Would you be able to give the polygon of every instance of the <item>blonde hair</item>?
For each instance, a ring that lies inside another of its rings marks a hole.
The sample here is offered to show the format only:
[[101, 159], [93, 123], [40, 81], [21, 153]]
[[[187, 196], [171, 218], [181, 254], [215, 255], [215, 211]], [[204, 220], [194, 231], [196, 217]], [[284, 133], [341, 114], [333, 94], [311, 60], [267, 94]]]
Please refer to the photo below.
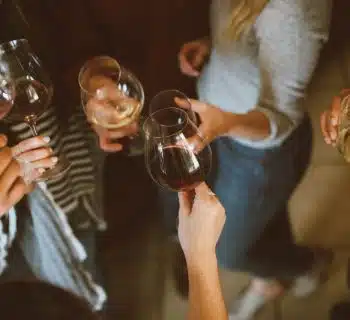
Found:
[[224, 33], [224, 38], [231, 40], [237, 40], [245, 36], [249, 31], [262, 11], [269, 1], [270, 0], [239, 0], [235, 6], [234, 3], [238, 0], [231, 0], [232, 6], [232, 10], [231, 14], [229, 18], [227, 27]]

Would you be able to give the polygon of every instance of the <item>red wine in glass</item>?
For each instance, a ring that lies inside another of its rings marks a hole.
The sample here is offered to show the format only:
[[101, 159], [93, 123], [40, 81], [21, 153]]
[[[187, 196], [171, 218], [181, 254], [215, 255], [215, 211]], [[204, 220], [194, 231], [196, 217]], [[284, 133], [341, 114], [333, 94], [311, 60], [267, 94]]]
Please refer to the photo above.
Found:
[[210, 162], [208, 157], [200, 153], [196, 154], [181, 146], [168, 146], [154, 156], [150, 169], [153, 175], [160, 185], [178, 191], [184, 191], [193, 189], [202, 182], [204, 181], [210, 170]]

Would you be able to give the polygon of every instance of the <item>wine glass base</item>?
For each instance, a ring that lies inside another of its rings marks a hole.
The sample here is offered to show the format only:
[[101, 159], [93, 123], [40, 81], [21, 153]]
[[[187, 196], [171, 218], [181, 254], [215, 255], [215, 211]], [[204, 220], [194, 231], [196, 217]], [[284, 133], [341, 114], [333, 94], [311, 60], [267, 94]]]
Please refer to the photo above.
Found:
[[71, 163], [69, 162], [64, 158], [60, 158], [58, 163], [53, 167], [51, 169], [47, 169], [40, 177], [36, 179], [37, 182], [46, 181], [50, 179], [57, 179], [64, 175], [71, 167]]

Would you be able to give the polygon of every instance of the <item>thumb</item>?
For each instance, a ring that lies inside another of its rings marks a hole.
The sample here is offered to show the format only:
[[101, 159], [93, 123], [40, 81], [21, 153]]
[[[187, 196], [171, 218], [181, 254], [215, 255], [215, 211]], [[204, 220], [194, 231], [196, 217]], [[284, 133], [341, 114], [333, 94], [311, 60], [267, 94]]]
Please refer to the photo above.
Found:
[[2, 134], [0, 134], [0, 148], [2, 148], [6, 146], [7, 145], [7, 141], [8, 141], [6, 136]]
[[195, 99], [182, 99], [178, 97], [175, 97], [174, 100], [177, 105], [181, 108], [188, 110], [188, 109], [192, 109], [192, 111], [199, 113], [203, 112], [208, 108], [208, 104]]
[[191, 103], [191, 107], [193, 111], [198, 113], [199, 115], [208, 109], [208, 104], [204, 102], [202, 102], [198, 100], [193, 99], [189, 99], [190, 103]]

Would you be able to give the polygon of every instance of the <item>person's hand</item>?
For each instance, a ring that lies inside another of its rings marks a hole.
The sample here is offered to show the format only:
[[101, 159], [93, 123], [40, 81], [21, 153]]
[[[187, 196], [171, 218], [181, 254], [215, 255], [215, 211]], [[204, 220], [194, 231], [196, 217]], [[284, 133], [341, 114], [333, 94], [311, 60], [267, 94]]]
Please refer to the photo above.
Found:
[[127, 121], [132, 115], [138, 107], [139, 101], [136, 100], [127, 96], [115, 86], [115, 82], [108, 78], [99, 76], [95, 76], [90, 79], [88, 90], [94, 93], [89, 99], [85, 107], [88, 121], [92, 123], [92, 127], [98, 136], [100, 148], [107, 152], [117, 152], [123, 150], [123, 144], [117, 139], [135, 135], [138, 131], [138, 124], [135, 122], [129, 125], [123, 126], [117, 129], [107, 129], [108, 125], [121, 123]]
[[[192, 146], [195, 151], [198, 152], [204, 148], [204, 146], [212, 142], [216, 138], [220, 136], [227, 135], [234, 124], [235, 124], [236, 118], [235, 114], [221, 110], [221, 109], [213, 105], [207, 103], [192, 99], [190, 99], [191, 106], [191, 110], [195, 112], [199, 115], [200, 120], [200, 124], [198, 128], [201, 136], [197, 136], [187, 139]], [[189, 108], [187, 101], [185, 103], [182, 99], [175, 98], [176, 104], [185, 109]]]
[[132, 125], [121, 127], [123, 128], [113, 130], [107, 129], [97, 125], [93, 124], [92, 127], [98, 136], [99, 138], [99, 144], [101, 149], [107, 152], [118, 152], [123, 150], [123, 144], [117, 140], [122, 138], [134, 135], [138, 132], [138, 127], [137, 123], [130, 124]]
[[179, 194], [179, 201], [180, 205], [179, 214], [179, 219], [178, 234], [181, 246], [188, 262], [204, 258], [214, 254], [217, 242], [220, 236], [226, 219], [225, 210], [217, 198], [204, 182], [193, 191], [196, 194], [183, 192]]
[[11, 149], [7, 147], [7, 139], [5, 135], [0, 135], [0, 217], [5, 213], [22, 198], [25, 194], [26, 190], [26, 186], [24, 182], [21, 177], [21, 169], [19, 163], [13, 158], [12, 154]]
[[202, 39], [186, 43], [182, 47], [178, 55], [179, 65], [181, 72], [186, 75], [192, 77], [197, 77], [200, 75], [200, 71], [205, 62], [209, 55], [211, 47], [209, 38], [204, 38]]
[[57, 157], [53, 156], [53, 151], [48, 145], [50, 138], [46, 137], [37, 136], [21, 141], [16, 145], [11, 148], [12, 154], [15, 159], [20, 163], [22, 171], [22, 176], [28, 185], [34, 181], [38, 178], [44, 173], [46, 169], [49, 169], [55, 166], [58, 161]]
[[341, 108], [341, 100], [346, 96], [350, 94], [350, 89], [342, 91], [339, 96], [334, 97], [331, 105], [329, 109], [322, 113], [320, 120], [321, 129], [325, 142], [330, 145], [335, 146], [337, 141], [338, 135], [338, 131], [339, 119]]

